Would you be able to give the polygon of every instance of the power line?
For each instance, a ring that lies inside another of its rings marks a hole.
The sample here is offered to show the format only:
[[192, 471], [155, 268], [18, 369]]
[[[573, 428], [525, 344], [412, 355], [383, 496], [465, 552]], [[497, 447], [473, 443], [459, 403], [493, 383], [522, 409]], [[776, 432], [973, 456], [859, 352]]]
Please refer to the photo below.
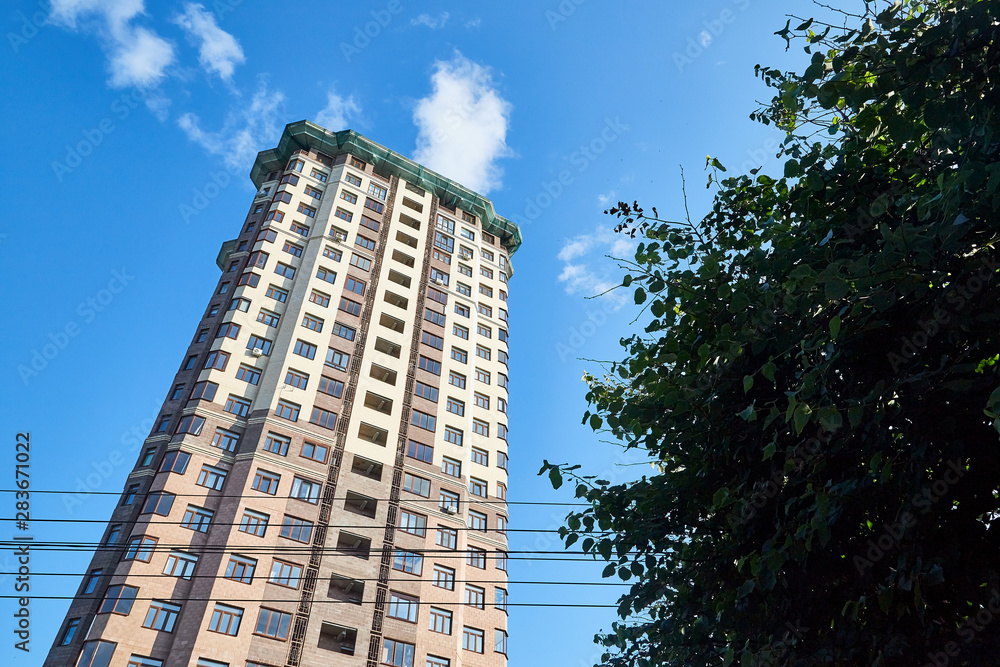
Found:
[[[495, 579], [484, 580], [468, 579], [454, 579], [455, 583], [476, 583], [514, 585], [542, 585], [575, 586], [631, 586], [632, 584], [620, 581], [610, 582], [547, 581], [518, 581]], [[155, 574], [139, 574], [131, 573], [119, 575], [109, 572], [106, 576], [123, 576], [130, 580], [137, 578], [162, 578], [172, 576], [163, 573]], [[87, 577], [91, 573], [75, 573], [31, 572], [31, 576], [78, 577]], [[226, 579], [217, 574], [203, 575], [192, 574], [185, 577], [175, 577], [182, 580], [199, 579]], [[337, 574], [353, 581], [367, 582], [372, 581], [383, 581], [378, 578], [351, 577]], [[386, 580], [391, 583], [402, 582], [413, 582], [412, 578], [391, 578]], [[17, 576], [19, 572], [0, 572], [0, 576]]]
[[[590, 507], [591, 503], [579, 503], [536, 501], [516, 501], [480, 499], [476, 497], [457, 501], [464, 503], [542, 506], [583, 506]], [[70, 490], [0, 489], [0, 493], [60, 494], [71, 495], [86, 495], [123, 496], [126, 492], [75, 491]], [[214, 494], [210, 489], [202, 494], [177, 494], [165, 491], [176, 497], [219, 498], [260, 498], [260, 494]], [[440, 499], [431, 499], [405, 498], [405, 502], [419, 503], [424, 502], [438, 503]], [[374, 498], [364, 497], [363, 499], [385, 502], [395, 502], [389, 498]], [[347, 497], [335, 496], [330, 501], [347, 500]], [[137, 495], [147, 496], [160, 491], [147, 491]]]
[[[137, 597], [128, 599], [135, 601], [164, 601], [189, 602], [222, 602], [265, 603], [297, 603], [297, 600], [283, 599], [251, 599], [216, 597], [210, 598], [179, 598], [181, 599], [158, 597]], [[589, 608], [618, 608], [619, 605], [609, 604], [540, 603], [520, 603], [506, 602], [500, 609], [508, 606], [521, 607]], [[355, 605], [376, 604], [376, 600], [339, 600], [313, 599], [310, 604], [351, 604]], [[474, 606], [460, 601], [433, 602], [420, 600], [419, 604], [424, 604], [442, 606]], [[77, 600], [77, 596], [39, 596], [31, 595], [32, 601], [39, 600]], [[0, 599], [18, 599], [24, 596], [10, 595], [0, 595]], [[78, 598], [82, 599], [101, 599], [99, 598]]]
[[[451, 530], [503, 534], [509, 532], [549, 533], [559, 533], [558, 529], [538, 529], [516, 528], [494, 529], [484, 530], [467, 526], [444, 526]], [[31, 518], [29, 522], [97, 524], [118, 525], [117, 523], [104, 519], [67, 519], [45, 518]], [[384, 529], [385, 525], [374, 525], [370, 524], [356, 525], [324, 524], [327, 528]], [[167, 525], [187, 525], [192, 522], [176, 521], [148, 521], [142, 524], [146, 526]], [[212, 520], [211, 526], [233, 526], [242, 525], [243, 522], [219, 522]], [[0, 517], [0, 521], [21, 521], [22, 519], [6, 517]], [[126, 520], [121, 523], [131, 523]], [[398, 526], [393, 528], [401, 530]], [[134, 523], [139, 524], [138, 519]]]

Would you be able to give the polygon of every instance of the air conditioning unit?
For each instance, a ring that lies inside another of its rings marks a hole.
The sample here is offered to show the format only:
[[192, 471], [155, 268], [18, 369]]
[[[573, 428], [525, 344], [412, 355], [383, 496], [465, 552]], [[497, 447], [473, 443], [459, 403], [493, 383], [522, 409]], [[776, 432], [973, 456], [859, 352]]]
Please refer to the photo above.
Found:
[[430, 280], [435, 284], [441, 285], [445, 285], [444, 284], [443, 280], [438, 277], [434, 277]]
[[344, 243], [343, 242], [340, 237], [336, 236], [333, 236], [332, 241], [333, 245], [341, 245]]
[[450, 515], [454, 515], [457, 514], [457, 510], [454, 507], [450, 506], [444, 506], [441, 508], [443, 512]]
[[262, 348], [256, 347], [252, 349], [252, 354], [254, 357], [258, 357], [263, 356], [264, 352]]

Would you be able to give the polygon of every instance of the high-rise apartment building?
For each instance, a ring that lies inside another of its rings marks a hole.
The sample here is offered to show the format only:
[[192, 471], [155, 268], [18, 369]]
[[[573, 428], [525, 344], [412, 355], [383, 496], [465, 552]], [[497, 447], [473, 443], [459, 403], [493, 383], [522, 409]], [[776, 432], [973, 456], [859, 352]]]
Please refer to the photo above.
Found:
[[509, 260], [521, 241], [518, 227], [495, 214], [491, 201], [351, 131], [333, 133], [304, 120], [287, 126], [276, 149], [259, 153], [250, 175], [258, 191], [236, 239], [224, 243], [217, 259], [221, 272], [164, 403], [47, 659], [45, 667], [242, 667], [339, 665], [442, 667], [506, 665], [508, 308]]

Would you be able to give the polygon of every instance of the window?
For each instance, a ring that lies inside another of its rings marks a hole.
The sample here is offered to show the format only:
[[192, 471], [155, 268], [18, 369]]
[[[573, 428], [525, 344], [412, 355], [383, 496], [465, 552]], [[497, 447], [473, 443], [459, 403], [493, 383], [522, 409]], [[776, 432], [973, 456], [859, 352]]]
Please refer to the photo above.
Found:
[[505, 351], [501, 349], [502, 350], [498, 350], [498, 361], [499, 361], [506, 366], [508, 365], [508, 355]]
[[240, 277], [238, 281], [238, 285], [242, 286], [247, 285], [251, 287], [256, 287], [259, 283], [260, 279], [260, 275], [256, 273], [252, 272], [244, 272]]
[[171, 419], [171, 415], [165, 415], [156, 426], [156, 432], [161, 433], [166, 431], [169, 425]]
[[458, 267], [459, 273], [468, 277], [472, 277], [473, 274], [472, 269], [470, 266], [460, 263], [459, 262]]
[[277, 313], [261, 308], [256, 319], [257, 321], [262, 323], [269, 327], [277, 327], [280, 317]]
[[315, 358], [315, 354], [317, 350], [316, 346], [307, 342], [298, 339], [294, 345], [293, 352], [298, 355], [311, 360]]
[[320, 292], [316, 290], [312, 290], [309, 297], [309, 302], [314, 303], [322, 307], [328, 307], [330, 300], [330, 295]]
[[364, 171], [366, 167], [366, 163], [358, 158], [351, 156], [350, 161], [350, 166], [358, 169]]
[[235, 636], [237, 635], [243, 614], [243, 609], [226, 605], [216, 602], [211, 618], [208, 629], [210, 631]]
[[449, 372], [449, 384], [464, 389], [466, 386], [466, 376], [453, 371]]
[[413, 440], [408, 440], [407, 456], [414, 459], [428, 463], [432, 463], [433, 455], [433, 448], [432, 446], [419, 443]]
[[267, 524], [269, 520], [269, 515], [251, 510], [245, 508], [241, 521], [239, 531], [259, 537], [263, 537], [265, 535]]
[[355, 204], [357, 203], [357, 195], [349, 191], [343, 190], [340, 195], [340, 198], [350, 203]]
[[446, 404], [446, 410], [451, 413], [455, 414], [459, 416], [464, 416], [465, 412], [465, 402], [449, 397]]
[[181, 551], [175, 550], [171, 550], [168, 555], [163, 572], [164, 575], [187, 579], [191, 578], [198, 561], [198, 556]]
[[474, 397], [476, 407], [486, 409], [488, 410], [490, 401], [489, 397], [481, 393], [475, 392]]
[[489, 372], [476, 368], [475, 375], [477, 381], [482, 382], [486, 384], [490, 384], [490, 376]]
[[255, 335], [251, 335], [246, 348], [252, 351], [256, 349], [260, 349], [263, 355], [267, 355], [270, 353], [272, 345], [272, 341]]
[[156, 451], [156, 446], [147, 448], [145, 452], [140, 466], [149, 466], [154, 458]]
[[337, 415], [334, 413], [318, 407], [314, 406], [310, 417], [309, 422], [320, 426], [327, 429], [334, 430], [336, 423]]
[[480, 284], [478, 290], [479, 288], [479, 293], [487, 297], [493, 297], [493, 288], [486, 285]]
[[481, 609], [485, 609], [485, 589], [480, 587], [469, 584], [466, 584], [465, 595], [465, 604], [474, 607]]
[[[502, 373], [498, 373], [498, 386], [502, 387], [502, 388], [506, 389], [509, 381], [507, 376]], [[488, 374], [487, 376], [486, 382], [489, 383]]]
[[384, 204], [370, 198], [366, 198], [364, 206], [366, 208], [380, 214], [384, 211]]
[[280, 536], [299, 542], [306, 543], [310, 541], [312, 532], [314, 525], [312, 522], [292, 516], [285, 515], [280, 531]]
[[246, 584], [252, 583], [257, 561], [253, 559], [237, 555], [232, 555], [227, 565], [224, 578]]
[[473, 419], [473, 432], [479, 435], [489, 437], [489, 425], [485, 422], [477, 419]]
[[[261, 230], [255, 241], [268, 243], [276, 240], [277, 233], [274, 229], [266, 228]], [[268, 213], [265, 220], [275, 220], [279, 222], [283, 219], [283, 214], [279, 211], [273, 211]]]
[[356, 329], [350, 327], [338, 322], [334, 325], [333, 334], [352, 342], [356, 336]]
[[216, 369], [224, 371], [230, 355], [227, 353], [220, 350], [216, 350], [209, 353], [204, 366], [205, 369]]
[[116, 543], [121, 532], [122, 524], [111, 526], [107, 537], [102, 544], [106, 545], [112, 545]]
[[459, 250], [459, 255], [462, 259], [471, 260], [474, 258], [474, 253], [472, 249], [462, 245]]
[[464, 227], [460, 229], [460, 234], [462, 237], [471, 241], [475, 241], [475, 232]]
[[467, 564], [478, 569], [485, 569], [486, 565], [486, 550], [479, 548], [470, 546], [467, 555]]
[[483, 498], [487, 497], [487, 484], [485, 481], [474, 478], [470, 478], [470, 493]]
[[363, 214], [360, 222], [361, 226], [365, 227], [375, 232], [378, 232], [381, 224], [377, 221]]
[[502, 500], [506, 500], [507, 491], [505, 483], [497, 482], [497, 497]]
[[358, 234], [355, 241], [355, 244], [370, 251], [374, 251], [376, 247], [376, 243], [374, 240]]
[[418, 381], [416, 381], [415, 384], [414, 394], [433, 402], [437, 402], [439, 393], [437, 388]]
[[335, 216], [347, 222], [351, 221], [353, 217], [352, 213], [342, 209], [338, 207], [335, 211]]
[[348, 291], [353, 292], [361, 296], [364, 295], [366, 284], [363, 282], [352, 277], [348, 277], [345, 284], [345, 290]]
[[441, 509], [449, 509], [458, 512], [459, 506], [460, 496], [456, 493], [448, 491], [442, 489], [439, 494], [439, 501]]
[[113, 613], [123, 615], [127, 615], [130, 613], [139, 589], [136, 587], [125, 585], [116, 585], [108, 588], [105, 598], [97, 613]]
[[506, 655], [507, 651], [507, 643], [508, 635], [504, 630], [497, 628], [495, 631], [495, 651], [502, 654]]
[[289, 265], [279, 262], [275, 269], [275, 273], [289, 279], [293, 279], [295, 272], [295, 268]]
[[506, 425], [502, 423], [497, 423], [497, 437], [501, 439], [506, 441], [508, 432]]
[[346, 354], [333, 349], [329, 347], [326, 359], [326, 364], [331, 366], [336, 369], [346, 371], [348, 366], [350, 356]]
[[131, 505], [134, 501], [140, 487], [140, 484], [131, 484], [126, 490], [123, 495], [121, 505], [126, 506]]
[[286, 372], [284, 383], [295, 388], [304, 389], [306, 388], [308, 381], [308, 375], [291, 369]]
[[450, 635], [452, 624], [452, 612], [445, 610], [431, 607], [430, 611], [429, 628], [430, 631]]
[[441, 363], [424, 356], [420, 355], [418, 363], [419, 367], [420, 368], [428, 372], [439, 376], [441, 372]]
[[[181, 608], [180, 605], [173, 604], [166, 602], [153, 600], [151, 604], [144, 621], [142, 627], [165, 632], [172, 632]], [[150, 664], [138, 662], [137, 665]], [[155, 664], [163, 664], [159, 661], [155, 661]]]
[[467, 626], [463, 628], [463, 649], [478, 653], [483, 653], [484, 635], [483, 630], [472, 628]]
[[427, 296], [434, 301], [435, 301], [444, 305], [447, 304], [448, 295], [446, 293], [429, 286], [428, 285], [427, 292]]
[[494, 274], [492, 269], [485, 267], [480, 267], [480, 274], [487, 278], [492, 279]]
[[[316, 208], [300, 203], [297, 208], [297, 212], [301, 213], [309, 217], [315, 217], [316, 213]], [[303, 232], [297, 229], [295, 229], [293, 224], [293, 231], [296, 231], [304, 235], [308, 235], [308, 228]]]
[[488, 466], [488, 452], [479, 448], [473, 447], [471, 450], [471, 459], [473, 463], [476, 463], [484, 466]]
[[169, 400], [177, 400], [182, 397], [185, 385], [184, 383], [180, 383], [175, 385], [172, 392]]
[[330, 449], [326, 446], [306, 441], [303, 445], [301, 456], [305, 458], [311, 459], [321, 463], [325, 463]]
[[292, 563], [282, 561], [275, 559], [270, 572], [268, 582], [282, 586], [297, 589], [301, 578], [302, 567]]
[[282, 640], [287, 640], [291, 619], [291, 614], [275, 610], [265, 608], [261, 608], [260, 612], [254, 633], [275, 639]]
[[491, 359], [491, 350], [488, 348], [481, 345], [476, 345], [476, 356], [483, 359], [487, 361]]
[[215, 490], [221, 490], [223, 486], [227, 471], [207, 464], [202, 467], [197, 480], [197, 485], [209, 488]]
[[385, 638], [383, 641], [382, 664], [391, 665], [395, 667], [413, 667], [414, 654], [415, 648], [413, 644], [403, 642]]
[[417, 619], [419, 599], [394, 592], [390, 592], [390, 597], [387, 616], [407, 621], [412, 623], [416, 623]]
[[220, 306], [217, 304], [212, 304], [209, 308], [206, 314], [206, 318], [213, 318], [218, 314]]
[[270, 495], [276, 495], [280, 480], [280, 475], [264, 471], [258, 470], [252, 483], [252, 489]]
[[287, 454], [288, 447], [290, 443], [290, 438], [269, 432], [265, 442], [265, 450], [269, 452], [284, 456]]
[[341, 397], [344, 387], [344, 383], [340, 381], [324, 376], [321, 376], [319, 387], [319, 391], [326, 394], [336, 397]]
[[470, 317], [470, 309], [467, 305], [456, 303], [455, 306], [455, 313], [466, 318]]
[[314, 504], [318, 503], [320, 488], [318, 483], [306, 480], [296, 477], [293, 482], [290, 497], [299, 499]]
[[122, 560], [137, 560], [141, 562], [150, 562], [152, 554], [157, 543], [157, 538], [141, 535], [139, 536], [134, 536], [129, 539], [126, 551], [122, 556]]
[[445, 440], [453, 444], [460, 446], [463, 444], [463, 432], [460, 430], [446, 425], [445, 430]]
[[422, 334], [421, 342], [431, 347], [442, 351], [444, 346], [444, 341], [442, 337], [430, 333], [425, 330]]
[[502, 551], [496, 551], [496, 568], [503, 571], [507, 571], [507, 553]]
[[400, 511], [399, 526], [398, 526], [401, 531], [422, 537], [426, 536], [427, 517], [402, 508]]
[[147, 497], [140, 514], [152, 513], [163, 516], [168, 516], [175, 498], [175, 494], [163, 492], [153, 492]]
[[202, 399], [208, 401], [212, 401], [214, 397], [219, 385], [213, 382], [202, 381], [195, 384], [191, 392], [190, 400], [195, 400]]
[[250, 400], [240, 397], [229, 395], [223, 409], [225, 411], [240, 417], [245, 417], [248, 415], [251, 404]]
[[326, 268], [321, 266], [317, 271], [316, 277], [331, 284], [335, 283], [336, 277], [336, 273]]
[[392, 569], [418, 576], [422, 575], [422, 555], [410, 551], [396, 550], [393, 561]]
[[371, 260], [367, 259], [356, 253], [352, 253], [350, 264], [364, 271], [369, 271], [371, 266]]
[[245, 365], [241, 365], [236, 374], [237, 379], [244, 381], [252, 385], [257, 385], [260, 379], [261, 374], [260, 371], [253, 367]]
[[403, 475], [403, 490], [421, 496], [426, 497], [430, 497], [430, 480], [407, 473]]
[[451, 255], [444, 253], [439, 250], [435, 249], [433, 251], [433, 257], [439, 261], [447, 265], [451, 265]]
[[84, 587], [83, 594], [90, 594], [94, 592], [100, 579], [103, 569], [96, 569], [89, 572], [88, 578]]
[[447, 457], [443, 457], [442, 462], [442, 470], [443, 474], [449, 475], [457, 478], [461, 478], [461, 467], [462, 465], [460, 461]]
[[439, 587], [448, 590], [454, 590], [455, 580], [455, 570], [442, 565], [434, 564], [433, 580], [432, 583], [435, 587]]
[[[291, 231], [299, 234], [306, 237], [309, 233], [309, 227], [305, 226], [298, 222], [291, 222], [290, 227]], [[300, 209], [301, 212], [301, 206]]]
[[345, 172], [344, 180], [349, 183], [356, 186], [360, 187], [362, 183], [362, 179], [355, 175], [348, 172]]
[[468, 340], [469, 338], [469, 329], [465, 326], [454, 324], [453, 327], [453, 333], [460, 338]]
[[428, 307], [425, 311], [425, 315], [424, 319], [434, 324], [441, 326], [445, 326], [445, 318], [444, 314], [433, 310]]
[[[288, 183], [292, 185], [297, 185], [299, 181], [299, 177], [293, 174], [285, 174], [279, 181], [280, 184]], [[293, 160], [289, 165], [287, 169], [301, 172], [301, 170], [304, 164], [301, 160]]]
[[431, 431], [434, 431], [436, 427], [436, 418], [432, 415], [415, 410], [412, 410], [411, 423], [417, 427]]
[[59, 641], [59, 646], [65, 646], [70, 644], [80, 624], [80, 618], [76, 618], [72, 619], [69, 619]]
[[385, 200], [387, 193], [387, 189], [376, 184], [375, 182], [371, 182], [368, 189], [368, 193], [380, 199]]
[[175, 432], [177, 434], [182, 434], [189, 433], [192, 435], [199, 436], [206, 421], [204, 417], [193, 415], [188, 415], [183, 417], [182, 417]]
[[452, 346], [451, 353], [451, 358], [459, 363], [463, 364], [467, 363], [468, 357], [468, 353], [464, 350]]
[[469, 528], [476, 531], [485, 532], [487, 531], [487, 515], [476, 511], [470, 510], [469, 513]]
[[321, 182], [326, 182], [328, 177], [326, 173], [318, 170], [318, 169], [313, 168], [310, 175], [317, 180]]
[[430, 655], [428, 655], [426, 662], [426, 667], [450, 667], [451, 664], [449, 659]]
[[454, 234], [455, 226], [455, 222], [443, 216], [438, 215], [436, 222], [436, 227], [441, 230], [450, 234]]
[[497, 532], [505, 535], [507, 528], [507, 519], [505, 516], [497, 514], [496, 518], [497, 524]]
[[284, 303], [287, 299], [288, 293], [287, 291], [270, 284], [265, 294], [265, 296], [275, 299], [276, 301]]
[[342, 257], [342, 252], [330, 246], [325, 246], [323, 252], [323, 257], [330, 259], [336, 262], [341, 261]]
[[497, 587], [495, 589], [495, 608], [503, 610], [505, 613], [507, 610], [507, 590], [503, 588]]
[[435, 231], [435, 237], [434, 246], [449, 253], [454, 251], [454, 238], [446, 235], [439, 231]]
[[492, 317], [492, 307], [479, 303], [477, 307], [477, 311], [481, 314], [487, 317]]
[[116, 643], [98, 640], [93, 640], [84, 643], [82, 652], [77, 667], [108, 667], [117, 645]]
[[457, 530], [455, 529], [442, 526], [438, 526], [436, 533], [436, 544], [446, 549], [455, 550], [457, 547]]
[[342, 296], [338, 309], [356, 316], [360, 315], [362, 308], [361, 304], [346, 298]]
[[461, 282], [456, 282], [456, 291], [461, 294], [466, 296], [471, 297], [471, 287]]
[[181, 526], [198, 532], [207, 532], [214, 512], [205, 508], [192, 505], [188, 505], [182, 519]]

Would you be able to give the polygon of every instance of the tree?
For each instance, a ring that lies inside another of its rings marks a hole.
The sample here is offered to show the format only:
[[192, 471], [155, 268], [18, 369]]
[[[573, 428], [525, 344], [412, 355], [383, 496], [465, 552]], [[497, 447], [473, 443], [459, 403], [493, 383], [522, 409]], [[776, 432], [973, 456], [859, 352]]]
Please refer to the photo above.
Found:
[[776, 94], [750, 118], [784, 129], [783, 176], [726, 177], [719, 161], [710, 159], [709, 185], [717, 189], [712, 210], [699, 221], [668, 221], [634, 203], [613, 207], [620, 232], [643, 238], [622, 284], [649, 313], [644, 333], [621, 340], [628, 356], [600, 377], [589, 376], [585, 422], [648, 454], [656, 470], [635, 483], [612, 485], [568, 465], [543, 464], [556, 488], [569, 479], [587, 508], [570, 514], [561, 532], [566, 542], [607, 563], [604, 573], [633, 583], [618, 606], [621, 620], [595, 640], [607, 647], [606, 665], [992, 665], [1000, 653], [1000, 473], [1000, 283], [995, 245], [1000, 237], [1000, 114], [1000, 2], [965, 0], [907, 0], [888, 7], [870, 2], [842, 28], [809, 20], [775, 33], [811, 53], [811, 63], [801, 75], [757, 66], [757, 74]]

